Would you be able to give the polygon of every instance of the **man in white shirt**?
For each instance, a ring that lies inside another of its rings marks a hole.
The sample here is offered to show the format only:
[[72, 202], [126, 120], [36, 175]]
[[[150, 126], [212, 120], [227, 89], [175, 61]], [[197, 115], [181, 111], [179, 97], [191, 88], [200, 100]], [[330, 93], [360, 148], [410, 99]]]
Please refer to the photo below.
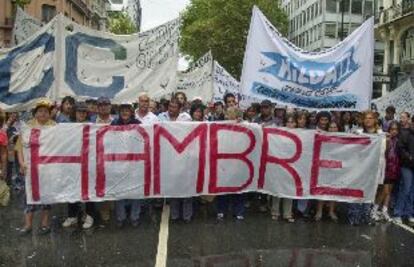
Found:
[[[193, 216], [193, 203], [192, 198], [184, 198], [180, 199], [170, 199], [171, 211], [171, 217], [172, 221], [178, 221], [180, 218], [180, 208], [182, 205], [182, 218], [186, 224], [187, 223], [190, 222]], [[181, 107], [182, 109], [182, 104], [174, 97], [169, 103], [168, 110], [167, 112], [161, 113], [158, 117], [160, 121], [166, 121], [164, 122], [171, 121], [171, 122], [178, 121], [192, 121], [191, 117], [188, 113], [184, 112], [180, 113]]]
[[192, 121], [191, 117], [188, 113], [184, 112], [180, 112], [182, 105], [177, 99], [173, 98], [170, 102], [168, 107], [168, 111], [165, 112], [158, 115], [159, 120], [162, 121]]
[[152, 124], [160, 121], [159, 120], [158, 117], [153, 113], [149, 111], [149, 106], [151, 99], [145, 92], [138, 97], [138, 108], [135, 112], [136, 118], [143, 124]]

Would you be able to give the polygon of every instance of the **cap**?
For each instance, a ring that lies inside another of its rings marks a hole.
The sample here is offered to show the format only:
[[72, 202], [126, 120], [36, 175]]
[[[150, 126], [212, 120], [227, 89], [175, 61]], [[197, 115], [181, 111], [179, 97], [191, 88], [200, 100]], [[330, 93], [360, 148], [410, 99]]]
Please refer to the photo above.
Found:
[[80, 112], [87, 112], [88, 110], [88, 108], [85, 102], [79, 102], [77, 103], [76, 103], [75, 107], [75, 111]]
[[47, 99], [41, 99], [37, 101], [35, 106], [34, 110], [36, 110], [41, 107], [45, 107], [49, 109], [53, 108], [52, 107], [52, 103]]
[[111, 103], [110, 99], [107, 97], [99, 97], [97, 101], [97, 104], [100, 105], [110, 105]]
[[261, 106], [272, 106], [272, 104], [270, 100], [264, 100], [261, 102]]

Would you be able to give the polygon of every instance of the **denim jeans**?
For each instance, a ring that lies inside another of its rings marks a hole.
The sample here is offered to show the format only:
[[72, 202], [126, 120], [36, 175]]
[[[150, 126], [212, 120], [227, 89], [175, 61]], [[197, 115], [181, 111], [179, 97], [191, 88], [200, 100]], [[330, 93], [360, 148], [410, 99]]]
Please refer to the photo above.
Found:
[[170, 200], [171, 212], [171, 218], [172, 220], [176, 220], [180, 218], [180, 214], [181, 208], [182, 206], [182, 216], [183, 220], [191, 220], [193, 215], [193, 199], [191, 198], [183, 198], [181, 199], [172, 199]]
[[141, 211], [142, 201], [143, 200], [120, 200], [115, 202], [116, 219], [120, 222], [121, 222], [125, 221], [127, 217], [127, 213], [126, 209], [129, 205], [130, 207], [130, 219], [131, 221], [135, 221], [139, 220]]
[[219, 213], [226, 214], [229, 209], [229, 206], [231, 202], [232, 208], [231, 206], [232, 210], [234, 216], [244, 216], [245, 210], [244, 201], [244, 197], [246, 197], [242, 194], [234, 194], [230, 195], [226, 195], [218, 196], [217, 199], [217, 213]]
[[414, 205], [414, 170], [406, 167], [401, 167], [401, 176], [399, 184], [399, 188], [395, 205], [394, 210], [394, 217], [414, 217], [413, 203]]

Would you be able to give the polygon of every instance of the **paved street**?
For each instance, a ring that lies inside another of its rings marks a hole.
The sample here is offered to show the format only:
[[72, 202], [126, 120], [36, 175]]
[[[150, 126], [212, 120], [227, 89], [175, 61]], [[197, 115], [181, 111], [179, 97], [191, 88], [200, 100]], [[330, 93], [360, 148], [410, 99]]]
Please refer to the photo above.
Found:
[[[374, 226], [349, 226], [342, 222], [335, 224], [325, 220], [318, 223], [299, 220], [293, 224], [282, 222], [274, 222], [266, 215], [253, 211], [249, 211], [244, 222], [236, 222], [229, 218], [222, 223], [217, 224], [211, 207], [202, 206], [198, 211], [197, 216], [193, 222], [189, 224], [170, 222], [167, 247], [167, 266], [379, 266], [413, 266], [414, 262], [412, 255], [414, 244], [414, 234], [391, 223]], [[129, 226], [119, 229], [113, 224], [104, 228], [97, 226], [93, 230], [83, 231], [74, 228], [64, 229], [60, 226], [65, 214], [65, 205], [55, 206], [53, 210], [52, 235], [42, 236], [18, 237], [17, 228], [21, 225], [22, 213], [15, 199], [12, 206], [0, 209], [0, 266], [155, 266], [160, 226], [161, 210], [156, 210], [150, 215], [147, 210], [143, 217], [142, 224], [136, 229]]]

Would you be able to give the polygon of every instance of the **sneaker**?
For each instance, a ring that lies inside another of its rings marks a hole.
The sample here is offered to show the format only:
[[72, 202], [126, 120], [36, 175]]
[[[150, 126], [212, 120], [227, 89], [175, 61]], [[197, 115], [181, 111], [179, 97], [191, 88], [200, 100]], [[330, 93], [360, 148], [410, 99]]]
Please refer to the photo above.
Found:
[[82, 228], [84, 229], [88, 229], [92, 227], [94, 223], [94, 219], [89, 215], [86, 215], [86, 216], [83, 223]]
[[376, 222], [380, 221], [380, 217], [378, 213], [379, 212], [372, 212], [370, 217], [371, 217], [372, 220]]
[[19, 236], [25, 236], [29, 235], [32, 231], [32, 229], [30, 228], [23, 228], [19, 230]]
[[396, 217], [392, 220], [396, 223], [399, 224], [403, 224], [402, 218], [400, 217]]
[[392, 220], [390, 216], [387, 211], [382, 211], [381, 215], [383, 219], [387, 222], [391, 221]]
[[237, 215], [239, 216], [236, 216], [236, 220], [239, 221], [243, 221], [244, 220], [244, 216], [241, 215]]
[[217, 220], [219, 221], [223, 221], [224, 219], [224, 214], [222, 213], [218, 213], [217, 216]]
[[410, 224], [414, 224], [414, 217], [409, 217], [408, 221]]
[[76, 225], [78, 223], [78, 219], [75, 217], [69, 217], [63, 222], [62, 226], [65, 228], [66, 228]]
[[50, 227], [46, 226], [43, 226], [39, 228], [38, 233], [40, 235], [45, 235], [51, 232], [51, 231]]
[[294, 223], [295, 221], [296, 220], [292, 217], [288, 217], [290, 218], [286, 218], [287, 222], [290, 223]]

